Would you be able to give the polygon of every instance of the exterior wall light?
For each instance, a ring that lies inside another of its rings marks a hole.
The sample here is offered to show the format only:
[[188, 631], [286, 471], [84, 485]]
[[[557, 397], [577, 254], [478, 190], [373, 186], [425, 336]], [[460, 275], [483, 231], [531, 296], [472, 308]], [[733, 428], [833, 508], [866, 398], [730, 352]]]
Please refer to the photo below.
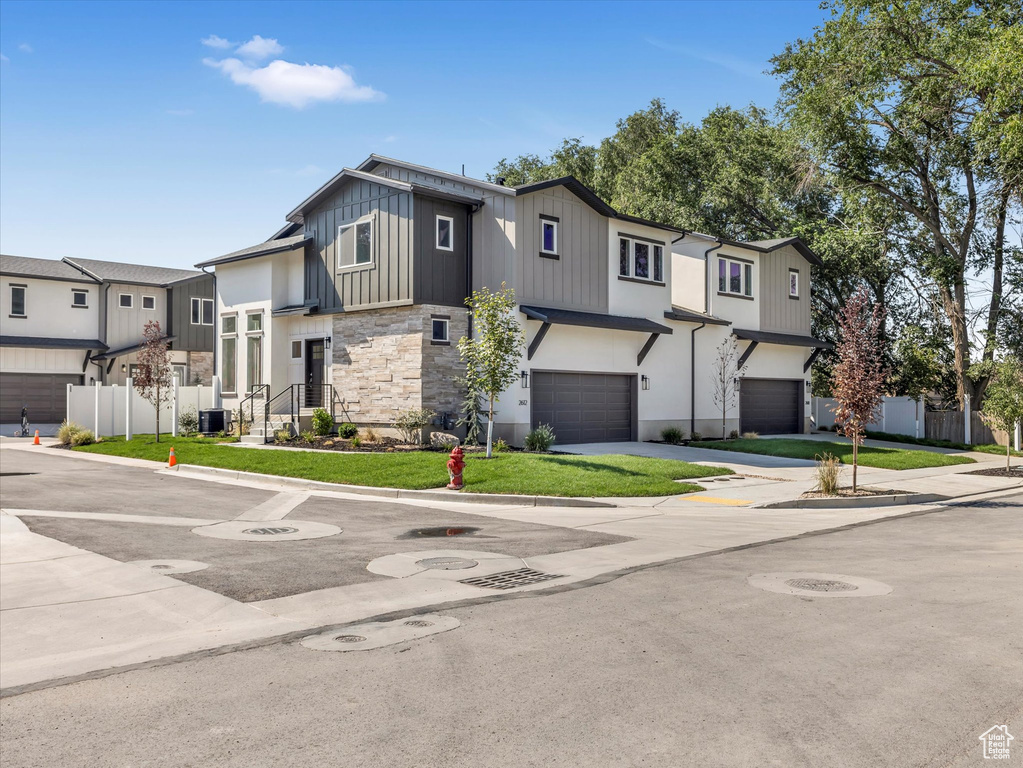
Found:
[[325, 337], [324, 342], [326, 350], [331, 348], [331, 337]]
[[529, 373], [524, 370], [520, 372], [520, 379], [522, 388], [527, 389], [529, 388]]
[[644, 390], [650, 390], [650, 380], [648, 376], [642, 374], [641, 379], [641, 388]]
[[127, 366], [123, 362], [120, 368], [122, 373], [126, 372], [127, 370]]

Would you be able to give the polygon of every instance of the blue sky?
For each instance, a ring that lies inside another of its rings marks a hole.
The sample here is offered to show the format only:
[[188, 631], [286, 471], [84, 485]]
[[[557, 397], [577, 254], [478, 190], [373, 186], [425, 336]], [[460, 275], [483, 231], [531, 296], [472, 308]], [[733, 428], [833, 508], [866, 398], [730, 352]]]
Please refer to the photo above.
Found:
[[694, 122], [718, 104], [773, 106], [778, 83], [763, 73], [769, 57], [795, 38], [809, 36], [826, 15], [815, 2], [548, 3], [156, 3], [22, 2], [3, 0], [0, 10], [0, 245], [3, 253], [52, 258], [74, 255], [180, 267], [262, 241], [283, 224], [286, 213], [342, 167], [355, 165], [373, 152], [480, 177], [503, 157], [546, 152], [571, 135], [595, 143], [613, 131], [616, 121], [659, 97]]

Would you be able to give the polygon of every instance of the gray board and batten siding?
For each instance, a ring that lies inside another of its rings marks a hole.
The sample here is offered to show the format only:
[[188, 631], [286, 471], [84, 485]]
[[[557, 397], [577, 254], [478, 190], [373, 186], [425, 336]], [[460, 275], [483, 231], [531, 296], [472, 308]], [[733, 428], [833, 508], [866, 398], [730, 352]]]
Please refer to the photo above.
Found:
[[[811, 325], [810, 316], [810, 279], [812, 265], [793, 246], [789, 245], [767, 253], [761, 254], [759, 258], [760, 270], [760, 330], [803, 334], [809, 334]], [[789, 297], [789, 269], [799, 272], [799, 298], [795, 299]]]
[[173, 284], [169, 288], [169, 298], [167, 314], [167, 333], [174, 336], [173, 348], [177, 350], [196, 351], [210, 351], [214, 349], [215, 325], [192, 324], [191, 298], [210, 299], [215, 300], [215, 283], [212, 275], [203, 275], [192, 279]]

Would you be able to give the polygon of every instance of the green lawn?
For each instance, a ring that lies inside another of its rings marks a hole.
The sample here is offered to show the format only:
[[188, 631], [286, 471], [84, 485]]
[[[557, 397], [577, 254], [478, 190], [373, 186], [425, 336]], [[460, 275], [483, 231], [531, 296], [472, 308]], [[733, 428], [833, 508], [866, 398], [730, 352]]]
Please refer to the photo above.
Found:
[[[215, 440], [164, 436], [158, 445], [149, 434], [126, 442], [121, 438], [106, 438], [100, 443], [75, 449], [88, 452], [165, 461], [173, 444], [178, 463], [216, 467], [345, 484], [412, 489], [434, 489], [447, 484], [446, 454], [438, 452], [369, 453], [335, 454], [285, 450], [259, 450], [217, 445]], [[584, 456], [502, 453], [489, 460], [476, 456], [468, 457], [464, 474], [465, 490], [473, 492], [579, 497], [586, 496], [655, 496], [679, 494], [702, 490], [698, 485], [673, 481], [731, 473], [725, 469], [700, 466], [680, 461], [618, 455]]]
[[[718, 441], [702, 441], [689, 443], [694, 447], [812, 460], [823, 453], [829, 453], [837, 457], [844, 463], [849, 464], [852, 460], [852, 444], [846, 443], [781, 438], [777, 439], [745, 439]], [[972, 458], [925, 451], [908, 449], [865, 447], [860, 448], [858, 458], [860, 466], [900, 470], [974, 463]]]
[[[995, 444], [988, 444], [972, 445], [949, 441], [914, 437], [882, 432], [866, 431], [867, 438], [884, 441], [938, 447], [957, 450], [981, 452], [998, 455], [1005, 455], [1007, 447]], [[1010, 455], [1023, 458], [1023, 451], [1010, 450]]]

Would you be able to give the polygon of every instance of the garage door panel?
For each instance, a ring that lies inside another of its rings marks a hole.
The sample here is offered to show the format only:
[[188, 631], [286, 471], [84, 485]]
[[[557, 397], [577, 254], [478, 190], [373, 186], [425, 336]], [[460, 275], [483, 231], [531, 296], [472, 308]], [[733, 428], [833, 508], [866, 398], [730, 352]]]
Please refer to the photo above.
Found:
[[557, 441], [562, 444], [587, 442], [626, 441], [633, 439], [633, 377], [620, 374], [552, 374], [538, 373], [533, 376], [533, 398], [532, 427], [542, 423], [550, 424], [555, 433]]
[[0, 423], [19, 423], [21, 419], [21, 408], [27, 407], [29, 420], [36, 424], [63, 422], [66, 415], [66, 388], [68, 384], [82, 384], [82, 375], [58, 374], [11, 373], [0, 373]]
[[793, 434], [802, 432], [802, 388], [803, 384], [801, 380], [777, 380], [744, 378], [741, 383], [740, 396], [740, 428], [742, 432], [753, 431], [763, 434]]

